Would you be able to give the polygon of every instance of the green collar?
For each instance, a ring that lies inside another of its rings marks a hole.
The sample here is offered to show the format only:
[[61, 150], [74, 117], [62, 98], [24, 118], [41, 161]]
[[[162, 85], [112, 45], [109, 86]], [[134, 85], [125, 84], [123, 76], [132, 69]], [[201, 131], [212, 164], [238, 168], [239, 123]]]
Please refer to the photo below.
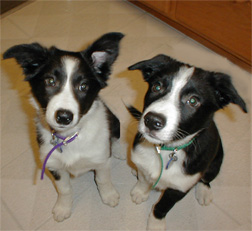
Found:
[[171, 151], [175, 151], [176, 150], [177, 151], [185, 148], [192, 144], [196, 138], [195, 137], [192, 139], [187, 143], [177, 147], [170, 147], [163, 145], [161, 146], [161, 150]]
[[166, 165], [165, 169], [168, 169], [169, 166], [172, 161], [176, 161], [177, 160], [177, 156], [175, 155], [177, 151], [183, 149], [187, 147], [191, 144], [192, 144], [196, 137], [195, 137], [192, 139], [187, 143], [183, 145], [176, 147], [170, 147], [163, 145], [161, 147], [157, 146], [155, 146], [157, 152], [160, 158], [161, 163], [161, 167], [160, 174], [158, 178], [152, 187], [152, 189], [154, 189], [160, 180], [163, 172], [164, 165], [162, 156], [160, 151], [163, 150], [169, 151], [173, 151], [174, 152], [169, 155], [170, 158], [167, 164]]

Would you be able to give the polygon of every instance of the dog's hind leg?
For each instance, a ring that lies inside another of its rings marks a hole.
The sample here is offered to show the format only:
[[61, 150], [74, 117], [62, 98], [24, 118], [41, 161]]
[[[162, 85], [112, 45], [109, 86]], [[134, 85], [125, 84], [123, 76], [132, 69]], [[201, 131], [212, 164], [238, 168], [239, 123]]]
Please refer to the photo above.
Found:
[[153, 208], [153, 209], [150, 214], [148, 220], [147, 230], [166, 230], [166, 224], [165, 217], [166, 215], [174, 205], [184, 197], [187, 193], [188, 192], [184, 192], [177, 190], [169, 188], [164, 191], [164, 192], [159, 201]]
[[151, 186], [146, 180], [144, 176], [140, 170], [139, 169], [137, 173], [138, 177], [138, 180], [136, 184], [133, 189], [132, 188], [131, 195], [132, 201], [136, 203], [137, 204], [139, 204], [147, 200], [148, 199], [151, 188]]
[[108, 161], [100, 166], [100, 167], [95, 169], [95, 174], [96, 172], [95, 178], [98, 188], [100, 195], [104, 204], [106, 204], [112, 207], [115, 207], [119, 202], [119, 198], [120, 198], [119, 194], [114, 187], [111, 181], [110, 168], [110, 159], [108, 159]]
[[63, 170], [58, 170], [56, 171], [51, 171], [55, 179], [55, 183], [58, 193], [58, 197], [55, 205], [52, 212], [56, 221], [60, 222], [70, 217], [72, 208], [72, 188], [70, 182], [70, 177], [69, 173]]
[[195, 187], [195, 196], [197, 200], [200, 205], [208, 205], [212, 202], [213, 198], [213, 196], [212, 191], [210, 186], [210, 182], [215, 179], [218, 174], [219, 173], [223, 158], [223, 149], [221, 143], [220, 144], [219, 149], [217, 154], [216, 156], [205, 173], [204, 174], [200, 181], [199, 181]]

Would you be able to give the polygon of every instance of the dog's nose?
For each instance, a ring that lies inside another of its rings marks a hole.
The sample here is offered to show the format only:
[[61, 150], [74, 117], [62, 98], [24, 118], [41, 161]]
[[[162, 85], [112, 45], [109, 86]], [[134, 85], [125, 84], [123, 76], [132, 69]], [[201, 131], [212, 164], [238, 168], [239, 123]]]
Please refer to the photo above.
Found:
[[146, 126], [147, 127], [151, 130], [158, 130], [162, 129], [165, 125], [166, 124], [166, 120], [164, 116], [161, 114], [150, 112], [148, 113], [144, 116], [144, 122]]
[[62, 109], [60, 110], [58, 110], [55, 115], [56, 121], [58, 124], [67, 125], [71, 123], [73, 119], [73, 113], [71, 111]]

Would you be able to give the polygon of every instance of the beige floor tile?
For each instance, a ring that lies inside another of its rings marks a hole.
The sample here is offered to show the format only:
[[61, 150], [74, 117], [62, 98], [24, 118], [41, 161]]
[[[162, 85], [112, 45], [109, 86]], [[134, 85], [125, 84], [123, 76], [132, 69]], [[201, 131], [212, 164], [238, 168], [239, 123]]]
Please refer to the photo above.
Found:
[[11, 213], [8, 208], [7, 208], [3, 202], [2, 200], [1, 203], [1, 222], [0, 229], [3, 230], [22, 230], [22, 228], [20, 224], [19, 225], [15, 218]]
[[4, 18], [2, 19], [1, 20], [1, 39], [24, 39], [28, 38], [28, 33], [27, 35], [23, 29], [21, 29], [14, 24], [8, 18]]

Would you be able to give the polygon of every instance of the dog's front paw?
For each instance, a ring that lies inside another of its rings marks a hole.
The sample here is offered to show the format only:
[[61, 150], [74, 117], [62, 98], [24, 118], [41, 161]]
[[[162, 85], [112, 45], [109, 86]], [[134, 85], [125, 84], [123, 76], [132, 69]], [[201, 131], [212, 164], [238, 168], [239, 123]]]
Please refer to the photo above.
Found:
[[70, 217], [71, 216], [72, 202], [72, 201], [71, 197], [67, 196], [59, 196], [55, 205], [52, 212], [54, 216], [55, 221], [60, 222], [61, 222], [66, 219]]
[[111, 189], [99, 188], [99, 190], [103, 203], [108, 205], [112, 207], [114, 207], [118, 205], [120, 197], [119, 193], [116, 191], [114, 187], [109, 188]]
[[211, 203], [213, 199], [213, 195], [210, 187], [206, 185], [202, 184], [204, 183], [199, 182], [195, 187], [195, 196], [197, 200], [200, 205], [205, 205], [205, 206], [210, 204]]
[[137, 184], [132, 190], [131, 193], [131, 197], [133, 202], [137, 204], [139, 204], [147, 200], [149, 196], [149, 191], [145, 192], [147, 191], [143, 191], [140, 187], [139, 188]]
[[166, 230], [166, 222], [165, 218], [161, 219], [158, 219], [154, 217], [153, 212], [151, 212], [148, 219], [147, 228], [148, 231], [161, 230], [159, 231]]

